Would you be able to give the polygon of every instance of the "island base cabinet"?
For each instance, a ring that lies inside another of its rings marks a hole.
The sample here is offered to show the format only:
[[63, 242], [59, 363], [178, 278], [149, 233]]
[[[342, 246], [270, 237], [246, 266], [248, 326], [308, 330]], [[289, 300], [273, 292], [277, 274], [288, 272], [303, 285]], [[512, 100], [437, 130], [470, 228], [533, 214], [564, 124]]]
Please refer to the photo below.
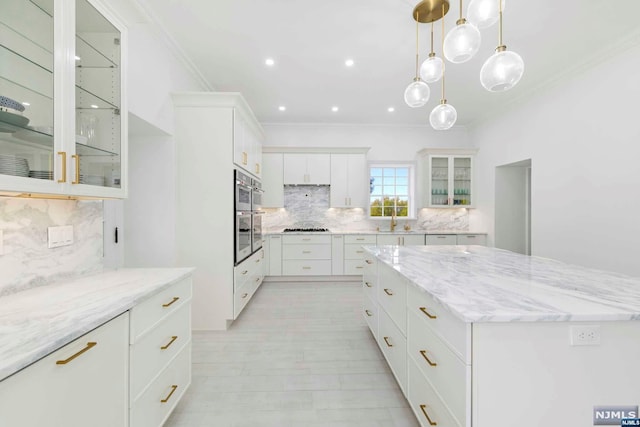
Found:
[[408, 364], [408, 400], [411, 407], [422, 427], [430, 427], [434, 426], [443, 427], [465, 427], [457, 422], [424, 376], [423, 376], [413, 360], [409, 357]]
[[131, 427], [158, 427], [164, 424], [164, 423], [184, 394], [191, 382], [191, 346], [190, 341], [180, 352], [167, 368], [151, 383], [139, 399], [135, 401], [131, 410]]
[[[640, 371], [636, 368], [640, 357], [640, 321], [610, 321], [597, 322], [474, 323], [473, 328], [473, 427], [504, 427], [516, 425], [520, 427], [563, 426], [594, 426], [594, 406], [637, 406], [640, 401]], [[571, 327], [585, 325], [600, 327], [600, 345], [570, 345]]]
[[0, 426], [31, 427], [110, 427], [127, 425], [128, 400], [129, 314], [127, 312], [86, 334], [0, 383]]
[[382, 351], [401, 389], [406, 395], [407, 389], [407, 366], [406, 339], [399, 329], [383, 309], [378, 310], [379, 321], [378, 328], [378, 344]]

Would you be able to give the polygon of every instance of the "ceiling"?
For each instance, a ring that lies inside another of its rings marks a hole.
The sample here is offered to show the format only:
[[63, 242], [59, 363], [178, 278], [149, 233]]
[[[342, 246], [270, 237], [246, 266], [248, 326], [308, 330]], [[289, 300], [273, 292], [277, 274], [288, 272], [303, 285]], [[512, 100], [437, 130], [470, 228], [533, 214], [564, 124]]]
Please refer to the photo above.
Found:
[[[417, 1], [401, 0], [326, 0], [313, 2], [293, 0], [140, 0], [144, 7], [173, 39], [214, 90], [241, 92], [262, 123], [349, 123], [426, 125], [431, 110], [441, 99], [440, 82], [431, 85], [431, 96], [426, 106], [414, 110], [403, 103], [403, 92], [415, 75], [415, 24], [411, 13]], [[620, 0], [613, 2], [590, 0], [506, 0], [504, 16], [504, 41], [508, 48], [520, 54], [525, 62], [525, 73], [520, 83], [510, 91], [490, 94], [480, 86], [479, 72], [484, 60], [490, 56], [497, 45], [497, 25], [482, 31], [482, 45], [478, 54], [471, 61], [461, 64], [446, 64], [446, 98], [458, 111], [458, 125], [469, 125], [539, 90], [541, 86], [560, 81], [632, 45], [640, 43], [640, 26], [636, 23], [640, 12], [640, 0]], [[429, 24], [420, 24], [420, 56], [422, 62], [429, 50]], [[453, 0], [445, 21], [446, 31], [454, 26], [459, 14], [459, 2]], [[435, 26], [436, 53], [441, 56], [440, 21]], [[275, 64], [272, 68], [265, 65], [265, 58], [274, 58]], [[350, 69], [344, 65], [348, 57], [356, 62]], [[339, 106], [338, 112], [331, 112], [331, 106]], [[286, 106], [286, 112], [277, 110], [280, 105]]]

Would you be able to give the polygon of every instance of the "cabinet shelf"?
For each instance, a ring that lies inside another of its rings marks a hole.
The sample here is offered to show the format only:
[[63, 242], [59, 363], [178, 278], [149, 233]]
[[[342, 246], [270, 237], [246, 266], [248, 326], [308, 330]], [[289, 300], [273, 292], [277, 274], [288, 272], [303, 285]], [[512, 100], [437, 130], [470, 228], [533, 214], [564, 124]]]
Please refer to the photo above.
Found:
[[[119, 113], [120, 107], [109, 101], [76, 84], [76, 88], [80, 92], [76, 92], [76, 109], [81, 110], [113, 110], [117, 113]], [[95, 104], [98, 108], [91, 106]]]

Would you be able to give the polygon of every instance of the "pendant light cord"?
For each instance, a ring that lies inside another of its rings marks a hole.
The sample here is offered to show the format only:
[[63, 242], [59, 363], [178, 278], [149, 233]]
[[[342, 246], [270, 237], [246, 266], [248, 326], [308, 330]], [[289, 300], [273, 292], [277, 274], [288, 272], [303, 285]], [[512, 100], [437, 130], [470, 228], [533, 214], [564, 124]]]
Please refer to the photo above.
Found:
[[503, 17], [502, 4], [502, 0], [498, 0], [499, 6], [499, 46], [503, 46]]
[[416, 47], [415, 74], [415, 79], [418, 80], [419, 78], [419, 49], [418, 45], [419, 41], [419, 12], [416, 12]]
[[434, 25], [432, 20], [431, 23], [431, 49], [430, 54], [435, 54], [434, 49], [434, 34], [433, 27]]
[[[446, 67], [444, 59], [442, 62], [443, 69], [442, 72], [442, 96], [441, 100], [442, 102], [446, 102], [445, 95], [445, 69]], [[442, 11], [443, 15], [442, 20], [442, 53], [444, 57], [444, 50], [445, 28], [444, 20], [445, 12], [445, 8], [444, 3], [443, 1], [442, 7]]]
[[[463, 11], [462, 13], [463, 5], [463, 1], [461, 0], [459, 2], [460, 21], [461, 20], [463, 19]], [[443, 14], [444, 12], [444, 7], [443, 9]], [[444, 15], [443, 16], [444, 18]]]

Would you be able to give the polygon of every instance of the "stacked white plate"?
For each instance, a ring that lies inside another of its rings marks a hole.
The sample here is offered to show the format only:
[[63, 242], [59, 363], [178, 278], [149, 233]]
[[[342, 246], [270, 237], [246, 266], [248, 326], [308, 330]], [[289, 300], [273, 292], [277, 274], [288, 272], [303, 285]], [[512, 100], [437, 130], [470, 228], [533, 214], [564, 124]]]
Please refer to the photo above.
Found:
[[29, 175], [29, 167], [27, 159], [19, 157], [12, 155], [8, 155], [0, 154], [0, 174], [28, 177]]
[[103, 176], [89, 175], [85, 175], [81, 174], [80, 177], [80, 183], [85, 184], [97, 186], [104, 186], [105, 184], [105, 179]]
[[53, 179], [53, 171], [46, 171], [30, 170], [29, 173], [29, 177], [40, 179], [54, 180]]

